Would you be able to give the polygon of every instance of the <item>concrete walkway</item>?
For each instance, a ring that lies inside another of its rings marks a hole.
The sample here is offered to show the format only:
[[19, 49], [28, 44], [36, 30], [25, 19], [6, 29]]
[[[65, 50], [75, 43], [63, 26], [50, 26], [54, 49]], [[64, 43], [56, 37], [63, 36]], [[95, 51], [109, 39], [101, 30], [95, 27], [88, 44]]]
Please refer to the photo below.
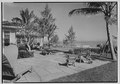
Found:
[[47, 55], [45, 56], [41, 55], [37, 52], [38, 53], [35, 53], [33, 58], [28, 58], [20, 59], [19, 62], [24, 65], [28, 66], [32, 66], [33, 70], [33, 72], [32, 73], [28, 73], [26, 74], [19, 80], [16, 82], [46, 82], [51, 80], [54, 79], [65, 76], [80, 72], [84, 70], [92, 68], [103, 65], [104, 64], [106, 64], [110, 62], [108, 61], [103, 61], [97, 60], [93, 60], [93, 63], [91, 64], [81, 63], [77, 63], [76, 61], [75, 66], [76, 67], [72, 66], [67, 67], [65, 66], [59, 65], [59, 63], [65, 63], [66, 59], [64, 56], [66, 56], [62, 53], [57, 53], [53, 55]]

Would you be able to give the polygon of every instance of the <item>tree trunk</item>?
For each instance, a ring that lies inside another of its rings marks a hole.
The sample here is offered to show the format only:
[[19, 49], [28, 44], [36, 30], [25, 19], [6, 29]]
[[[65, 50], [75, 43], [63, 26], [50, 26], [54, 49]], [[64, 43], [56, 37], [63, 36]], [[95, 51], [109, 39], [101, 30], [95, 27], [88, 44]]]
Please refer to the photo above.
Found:
[[107, 40], [104, 45], [101, 46], [102, 52], [101, 50], [101, 55], [107, 53], [105, 52], [108, 41], [109, 40]]
[[110, 33], [108, 25], [108, 21], [106, 21], [106, 27], [108, 40], [110, 49], [112, 59], [115, 61], [117, 60], [114, 50], [112, 41], [109, 31]]
[[50, 43], [49, 40], [50, 42], [50, 37], [48, 37], [48, 46], [50, 50]]
[[27, 45], [30, 51], [31, 51], [31, 48], [28, 41]]
[[30, 37], [28, 37], [27, 45], [29, 49], [30, 50], [31, 50], [30, 43]]
[[40, 46], [43, 47], [44, 42], [44, 38], [43, 36], [40, 40]]

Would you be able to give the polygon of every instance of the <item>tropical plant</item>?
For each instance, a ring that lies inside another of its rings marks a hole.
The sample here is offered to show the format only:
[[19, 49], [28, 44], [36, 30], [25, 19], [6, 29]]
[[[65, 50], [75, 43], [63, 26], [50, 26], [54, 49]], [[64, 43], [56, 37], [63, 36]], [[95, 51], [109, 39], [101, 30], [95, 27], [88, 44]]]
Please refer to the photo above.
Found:
[[108, 39], [111, 52], [111, 56], [113, 60], [117, 60], [117, 59], [114, 52], [112, 41], [110, 33], [109, 24], [111, 24], [116, 22], [118, 21], [114, 18], [117, 17], [117, 13], [115, 15], [115, 12], [117, 12], [117, 6], [117, 2], [88, 2], [84, 4], [87, 6], [85, 8], [81, 8], [75, 9], [69, 12], [69, 15], [78, 14], [85, 14], [83, 15], [94, 14], [103, 13], [104, 14], [104, 18], [106, 23], [106, 27], [107, 35]]
[[32, 22], [32, 18], [34, 18], [34, 14], [33, 11], [29, 11], [27, 7], [25, 10], [20, 10], [20, 14], [21, 18], [17, 17], [13, 18], [12, 21], [17, 23], [21, 24], [22, 28], [19, 32], [18, 35], [25, 37], [23, 38], [27, 40], [28, 41], [26, 41], [29, 48], [29, 50], [31, 50], [30, 45], [31, 45], [34, 38], [33, 38], [35, 35], [34, 31], [35, 32], [33, 23], [34, 24], [33, 20]]
[[12, 22], [19, 23], [20, 23], [21, 25], [22, 21], [20, 18], [16, 17], [13, 17], [15, 18], [12, 18]]

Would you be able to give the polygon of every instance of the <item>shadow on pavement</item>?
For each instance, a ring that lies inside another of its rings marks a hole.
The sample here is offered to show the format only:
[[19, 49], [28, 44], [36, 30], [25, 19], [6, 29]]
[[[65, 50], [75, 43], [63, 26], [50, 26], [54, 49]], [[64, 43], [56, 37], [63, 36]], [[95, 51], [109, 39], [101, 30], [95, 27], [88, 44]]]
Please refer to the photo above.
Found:
[[61, 66], [67, 66], [67, 63], [57, 63]]

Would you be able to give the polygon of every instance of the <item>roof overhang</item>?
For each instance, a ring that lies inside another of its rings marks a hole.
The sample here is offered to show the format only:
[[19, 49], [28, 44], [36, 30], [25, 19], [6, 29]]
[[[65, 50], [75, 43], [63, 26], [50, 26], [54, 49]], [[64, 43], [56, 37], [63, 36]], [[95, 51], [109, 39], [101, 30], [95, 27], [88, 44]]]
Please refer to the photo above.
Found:
[[17, 26], [12, 26], [2, 25], [2, 29], [5, 30], [19, 30], [23, 27]]

